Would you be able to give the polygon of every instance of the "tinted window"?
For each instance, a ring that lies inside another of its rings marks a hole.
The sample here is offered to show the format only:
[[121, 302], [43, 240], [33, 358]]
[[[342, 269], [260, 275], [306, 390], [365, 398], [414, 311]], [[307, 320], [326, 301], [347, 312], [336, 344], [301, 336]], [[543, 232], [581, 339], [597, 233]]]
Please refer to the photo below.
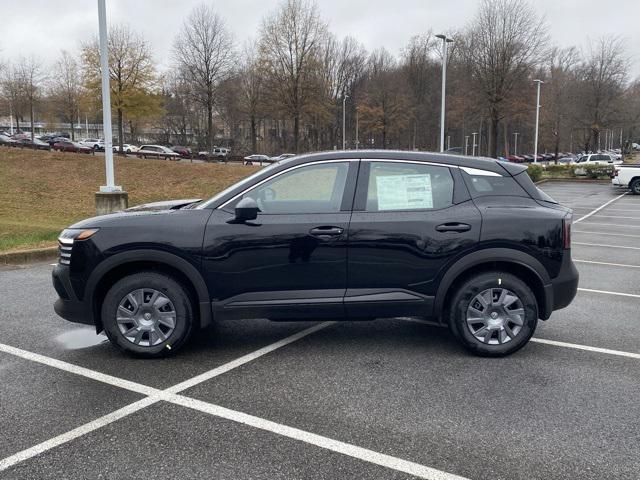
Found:
[[340, 211], [341, 204], [349, 166], [348, 162], [311, 165], [291, 170], [263, 183], [244, 194], [243, 198], [249, 197], [254, 199], [263, 213], [270, 214], [286, 214], [331, 213]]
[[475, 198], [485, 196], [519, 196], [528, 197], [523, 188], [511, 177], [470, 175], [463, 171], [462, 172], [463, 177], [472, 197]]
[[395, 211], [436, 209], [445, 208], [452, 205], [453, 191], [453, 180], [449, 168], [430, 165], [422, 165], [414, 163], [386, 162], [371, 162], [367, 193], [366, 211]]

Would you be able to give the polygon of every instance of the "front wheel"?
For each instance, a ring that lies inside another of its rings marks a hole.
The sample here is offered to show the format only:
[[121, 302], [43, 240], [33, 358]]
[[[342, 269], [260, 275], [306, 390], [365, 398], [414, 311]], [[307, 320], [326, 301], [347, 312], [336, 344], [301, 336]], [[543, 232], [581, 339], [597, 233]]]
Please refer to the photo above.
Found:
[[105, 297], [101, 311], [103, 327], [109, 339], [115, 346], [132, 355], [149, 358], [165, 356], [178, 350], [189, 338], [194, 321], [193, 308], [189, 295], [183, 286], [170, 276], [156, 272], [141, 272], [122, 278], [113, 285]]
[[520, 349], [529, 341], [537, 326], [538, 314], [537, 302], [534, 294], [527, 284], [514, 275], [504, 272], [487, 272], [473, 276], [460, 285], [453, 297], [449, 309], [449, 325], [455, 337], [470, 351], [481, 356], [499, 357], [510, 354]]
[[640, 195], [640, 179], [636, 179], [631, 182], [630, 187], [631, 192], [636, 195]]

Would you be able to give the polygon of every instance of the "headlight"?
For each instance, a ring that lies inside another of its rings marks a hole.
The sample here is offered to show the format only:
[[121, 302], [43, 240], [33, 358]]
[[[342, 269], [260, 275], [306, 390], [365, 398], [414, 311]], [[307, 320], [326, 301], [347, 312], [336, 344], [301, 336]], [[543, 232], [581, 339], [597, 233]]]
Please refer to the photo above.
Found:
[[89, 238], [95, 234], [99, 229], [64, 229], [58, 239], [61, 244], [68, 245], [72, 245], [75, 240], [85, 240]]

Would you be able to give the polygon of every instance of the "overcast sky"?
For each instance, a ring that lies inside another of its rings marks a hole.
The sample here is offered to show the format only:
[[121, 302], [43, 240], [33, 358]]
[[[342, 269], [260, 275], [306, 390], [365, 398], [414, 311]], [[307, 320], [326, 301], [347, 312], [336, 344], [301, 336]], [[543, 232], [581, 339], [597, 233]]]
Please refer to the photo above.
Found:
[[[370, 50], [383, 46], [397, 55], [412, 36], [432, 29], [436, 31], [448, 31], [464, 26], [472, 17], [480, 1], [474, 0], [319, 0], [318, 5], [332, 32], [338, 36], [353, 35]], [[0, 59], [9, 59], [33, 54], [46, 61], [54, 59], [62, 49], [77, 53], [79, 43], [97, 34], [97, 0], [22, 0], [3, 7], [0, 25]], [[589, 38], [594, 39], [603, 35], [619, 35], [626, 38], [634, 76], [640, 76], [640, 0], [536, 0], [531, 2], [540, 14], [545, 15], [553, 41], [560, 46], [585, 46]], [[172, 40], [193, 6], [199, 4], [202, 0], [107, 0], [108, 23], [126, 22], [141, 31], [152, 47], [157, 61], [163, 66], [169, 65]], [[252, 35], [256, 37], [262, 17], [274, 9], [279, 2], [275, 0], [216, 0], [207, 2], [223, 17], [239, 44]], [[0, 0], [0, 5], [9, 1]]]

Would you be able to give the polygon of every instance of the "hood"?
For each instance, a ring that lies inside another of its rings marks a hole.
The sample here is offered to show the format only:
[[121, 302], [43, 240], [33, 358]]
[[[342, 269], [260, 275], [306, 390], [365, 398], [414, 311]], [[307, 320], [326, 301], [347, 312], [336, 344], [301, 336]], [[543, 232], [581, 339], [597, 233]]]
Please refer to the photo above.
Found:
[[180, 209], [184, 207], [201, 201], [201, 199], [182, 199], [178, 200], [172, 200], [155, 202], [144, 204], [139, 205], [131, 207], [125, 210], [125, 212], [150, 211], [173, 210]]

